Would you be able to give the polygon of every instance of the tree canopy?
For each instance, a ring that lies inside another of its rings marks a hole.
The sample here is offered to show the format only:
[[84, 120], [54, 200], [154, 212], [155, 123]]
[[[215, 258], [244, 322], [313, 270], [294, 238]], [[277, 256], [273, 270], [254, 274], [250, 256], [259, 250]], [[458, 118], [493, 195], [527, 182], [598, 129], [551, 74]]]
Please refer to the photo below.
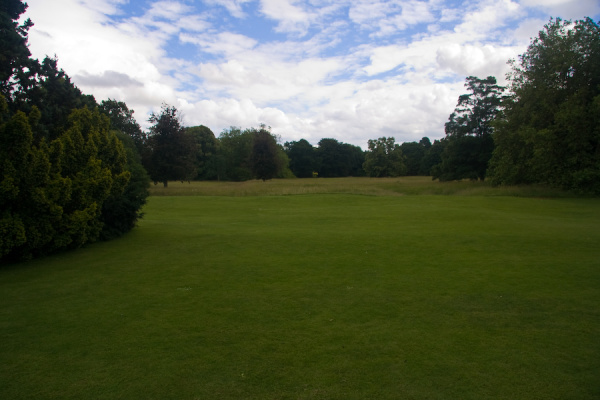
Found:
[[124, 102], [123, 102], [110, 99], [102, 101], [99, 107], [100, 111], [107, 115], [110, 119], [112, 129], [116, 130], [130, 137], [139, 153], [142, 154], [147, 139], [142, 129], [133, 116], [134, 111], [129, 109]]
[[36, 122], [41, 114], [35, 107], [29, 115], [19, 111], [2, 119], [0, 126], [0, 177], [0, 206], [2, 210], [0, 218], [0, 255], [18, 259], [46, 254], [63, 249], [77, 247], [98, 239], [104, 229], [112, 230], [115, 219], [108, 217], [113, 210], [105, 206], [110, 201], [121, 197], [132, 174], [127, 169], [127, 159], [122, 143], [110, 132], [108, 119], [96, 110], [92, 111], [86, 109], [74, 110], [70, 116], [68, 128], [52, 141], [42, 139], [38, 145], [33, 141]]
[[199, 126], [187, 127], [185, 129], [186, 134], [191, 136], [196, 144], [196, 166], [197, 172], [196, 179], [205, 180], [216, 179], [218, 176], [218, 163], [219, 143], [211, 129], [203, 125]]
[[343, 143], [333, 138], [324, 138], [319, 141], [316, 151], [318, 167], [318, 177], [335, 177], [358, 176], [363, 175], [362, 165], [364, 161], [364, 154], [361, 148], [347, 143]]
[[29, 58], [31, 54], [27, 45], [28, 37], [28, 30], [34, 25], [30, 19], [26, 19], [23, 24], [19, 25], [19, 18], [26, 10], [28, 6], [19, 0], [3, 0], [0, 4], [0, 93], [7, 101], [12, 99], [13, 93], [20, 84], [19, 80], [23, 75], [25, 71], [25, 67], [31, 65]]
[[463, 178], [484, 180], [494, 145], [492, 136], [493, 130], [493, 121], [501, 108], [505, 88], [498, 85], [495, 77], [489, 76], [484, 79], [470, 76], [466, 78], [465, 87], [471, 92], [460, 96], [456, 107], [445, 126], [446, 136], [443, 140], [444, 149], [441, 155], [441, 162], [432, 169], [433, 177], [444, 181], [465, 179]]
[[376, 140], [368, 140], [368, 147], [369, 151], [366, 153], [365, 160], [363, 167], [368, 176], [375, 177], [394, 177], [406, 174], [406, 166], [402, 150], [399, 145], [395, 143], [395, 138], [391, 137], [382, 137]]
[[261, 128], [257, 130], [250, 130], [253, 137], [252, 150], [250, 158], [251, 160], [251, 167], [253, 174], [256, 179], [269, 180], [276, 177], [281, 168], [281, 160], [278, 156], [279, 150], [276, 138], [269, 132], [265, 126], [261, 126]]
[[169, 180], [190, 180], [195, 178], [197, 172], [196, 165], [197, 144], [191, 135], [186, 134], [185, 129], [182, 127], [178, 111], [175, 107], [163, 104], [160, 114], [152, 113], [148, 121], [154, 124], [150, 128], [148, 139], [149, 157], [146, 162], [146, 167], [152, 179], [156, 182], [162, 182], [166, 188]]
[[300, 141], [286, 142], [285, 145], [285, 149], [290, 161], [289, 166], [292, 173], [299, 178], [308, 178], [313, 177], [313, 175], [318, 169], [317, 157], [315, 148], [305, 139], [298, 140]]
[[494, 139], [496, 146], [490, 165], [491, 180], [497, 184], [543, 183], [571, 190], [600, 193], [600, 73], [600, 29], [598, 23], [588, 18], [576, 21], [551, 20], [531, 43], [525, 53], [516, 60], [511, 60], [512, 72], [509, 76], [512, 96], [505, 104], [505, 111], [495, 124], [496, 130]]
[[138, 212], [146, 197], [144, 173], [134, 158], [128, 159], [128, 154], [107, 116], [100, 112], [93, 97], [82, 94], [65, 73], [57, 68], [57, 60], [48, 58], [41, 63], [31, 58], [27, 45], [27, 32], [32, 23], [28, 19], [20, 26], [17, 21], [27, 6], [20, 1], [8, 0], [0, 5], [0, 219], [0, 259], [19, 260], [47, 254], [119, 235], [131, 229], [140, 216]]

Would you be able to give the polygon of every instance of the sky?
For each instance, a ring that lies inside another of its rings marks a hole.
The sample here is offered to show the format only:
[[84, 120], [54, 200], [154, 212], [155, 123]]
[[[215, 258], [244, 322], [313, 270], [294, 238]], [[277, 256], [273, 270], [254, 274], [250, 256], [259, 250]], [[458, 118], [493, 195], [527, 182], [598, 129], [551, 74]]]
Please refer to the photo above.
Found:
[[186, 126], [206, 125], [217, 135], [232, 126], [244, 129], [265, 124], [284, 142], [305, 139], [315, 146], [321, 138], [332, 138], [366, 148], [368, 140], [386, 136], [395, 138], [397, 143], [417, 141], [426, 136], [432, 140], [444, 137], [444, 124], [455, 107], [459, 95], [465, 93], [464, 83], [467, 76], [495, 76], [500, 84], [506, 84], [507, 61], [525, 52], [531, 40], [552, 17], [576, 20], [588, 16], [600, 21], [600, 0], [157, 0], [26, 0], [29, 7], [24, 16], [35, 22], [29, 33], [29, 46], [33, 56], [41, 60], [47, 55], [58, 57], [58, 64], [84, 93], [93, 94], [98, 102], [110, 98], [125, 102], [141, 126], [147, 129], [150, 112], [159, 112], [163, 104], [177, 107]]

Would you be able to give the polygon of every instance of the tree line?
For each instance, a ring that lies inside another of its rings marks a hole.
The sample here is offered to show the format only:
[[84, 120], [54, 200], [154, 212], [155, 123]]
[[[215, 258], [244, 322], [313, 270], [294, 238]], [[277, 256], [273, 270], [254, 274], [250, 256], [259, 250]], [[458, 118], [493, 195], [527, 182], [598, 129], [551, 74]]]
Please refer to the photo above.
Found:
[[511, 71], [508, 75], [508, 87], [497, 86], [494, 76], [483, 79], [468, 77], [465, 85], [470, 93], [460, 96], [456, 108], [445, 125], [446, 137], [441, 140], [441, 162], [432, 168], [431, 174], [440, 180], [469, 179], [488, 179], [496, 185], [542, 184], [582, 193], [600, 194], [600, 29], [598, 23], [589, 18], [573, 22], [552, 18], [531, 42], [525, 53], [510, 61]]
[[[283, 144], [264, 126], [249, 129], [231, 128], [222, 132], [218, 138], [206, 127], [179, 128], [183, 135], [179, 140], [191, 147], [188, 156], [179, 155], [179, 160], [187, 160], [187, 167], [178, 172], [163, 176], [169, 157], [149, 160], [145, 164], [153, 180], [165, 182], [169, 179], [214, 179], [239, 180], [294, 176], [299, 178], [356, 176], [389, 177], [408, 175], [429, 175], [441, 181], [468, 179], [484, 181], [487, 177], [494, 185], [545, 184], [579, 192], [600, 193], [600, 35], [598, 24], [589, 18], [572, 22], [552, 18], [531, 42], [525, 53], [516, 60], [509, 60], [508, 87], [498, 85], [495, 77], [467, 77], [465, 83], [467, 93], [459, 96], [456, 107], [445, 125], [445, 137], [432, 143], [426, 136], [417, 142], [395, 143], [393, 136], [368, 140], [368, 150], [329, 138], [321, 139], [316, 147], [304, 139]], [[157, 124], [152, 127], [146, 140], [147, 150], [156, 157], [161, 147], [156, 141], [163, 131], [158, 124], [160, 118], [175, 119], [176, 109], [164, 106], [162, 115], [150, 118]]]
[[183, 127], [179, 113], [175, 107], [164, 104], [159, 114], [152, 114], [149, 121], [153, 123], [148, 132], [143, 132], [124, 103], [109, 99], [102, 102], [102, 107], [111, 117], [118, 120], [121, 131], [128, 132], [135, 142], [143, 163], [155, 184], [160, 182], [168, 187], [168, 181], [215, 180], [242, 181], [252, 179], [332, 177], [363, 176], [379, 177], [409, 175], [428, 175], [432, 166], [440, 162], [441, 149], [439, 140], [433, 143], [426, 136], [418, 142], [407, 142], [397, 145], [393, 137], [369, 140], [369, 150], [365, 152], [358, 146], [342, 142], [332, 138], [322, 138], [315, 147], [305, 139], [283, 143], [265, 124], [255, 128], [231, 127], [222, 131], [218, 137], [206, 126]]
[[418, 142], [396, 143], [392, 136], [368, 140], [368, 150], [330, 138], [322, 138], [315, 147], [304, 139], [284, 143], [265, 125], [249, 128], [232, 127], [221, 132], [218, 137], [206, 126], [184, 127], [178, 109], [166, 104], [149, 118], [150, 127], [146, 132], [142, 129], [125, 103], [111, 99], [97, 103], [93, 96], [83, 94], [57, 65], [57, 60], [47, 57], [41, 61], [31, 58], [27, 43], [31, 21], [17, 22], [28, 6], [19, 0], [5, 0], [0, 7], [0, 129], [0, 260], [26, 259], [118, 236], [132, 229], [141, 215], [151, 181], [167, 186], [169, 181], [228, 180], [362, 176], [387, 177], [410, 175], [429, 175], [438, 180], [487, 179], [498, 185], [541, 183], [582, 192], [600, 193], [600, 37], [598, 24], [588, 18], [574, 22], [551, 19], [518, 60], [512, 60], [508, 87], [499, 86], [493, 76], [485, 78], [467, 77], [465, 85], [468, 93], [459, 96], [456, 107], [445, 125], [445, 137], [432, 143], [426, 136]]
[[[242, 181], [252, 179], [332, 177], [363, 176], [379, 177], [409, 175], [428, 175], [431, 167], [440, 161], [441, 150], [437, 141], [433, 145], [427, 137], [418, 142], [408, 142], [397, 145], [393, 137], [369, 140], [369, 150], [365, 152], [358, 146], [342, 142], [332, 138], [322, 138], [315, 147], [304, 139], [281, 144], [279, 137], [271, 132], [271, 128], [264, 125], [254, 128], [231, 127], [222, 131], [218, 137], [206, 126], [183, 127], [177, 108], [165, 104], [159, 114], [152, 114], [149, 121], [154, 123], [146, 134], [134, 122], [133, 137], [139, 138], [138, 149], [145, 167], [154, 182], [168, 186], [168, 181], [215, 180]], [[124, 115], [128, 112], [125, 103], [109, 100], [102, 103], [111, 115]]]

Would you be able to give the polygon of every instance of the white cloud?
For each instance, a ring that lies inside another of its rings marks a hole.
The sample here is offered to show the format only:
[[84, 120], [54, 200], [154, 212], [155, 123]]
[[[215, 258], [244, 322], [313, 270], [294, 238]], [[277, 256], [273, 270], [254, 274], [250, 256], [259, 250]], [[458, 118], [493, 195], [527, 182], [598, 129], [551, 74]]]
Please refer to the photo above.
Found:
[[265, 116], [270, 115], [277, 115], [277, 118], [281, 118], [286, 115], [282, 112], [272, 108], [260, 108], [255, 105], [252, 100], [246, 98], [242, 99], [224, 98], [225, 99], [204, 100], [194, 103], [184, 105], [182, 109], [187, 120], [192, 125], [198, 125], [202, 124], [216, 129], [215, 134], [231, 126], [238, 126], [244, 128], [253, 126], [257, 126], [261, 123], [265, 122]]
[[593, 16], [600, 13], [600, 2], [597, 0], [522, 0], [522, 4], [527, 7], [538, 8], [545, 11], [550, 15], [556, 16], [560, 16], [565, 19], [580, 19], [586, 16]]
[[82, 71], [80, 75], [75, 75], [73, 79], [83, 85], [93, 87], [118, 87], [143, 86], [143, 83], [125, 74], [115, 71], [108, 70], [97, 75], [93, 75], [86, 71]]
[[507, 61], [511, 58], [515, 57], [521, 49], [508, 47], [498, 47], [491, 45], [476, 46], [472, 45], [468, 45], [450, 44], [439, 49], [437, 53], [437, 61], [440, 67], [450, 69], [455, 75], [476, 76], [483, 77], [491, 75], [496, 77], [499, 82], [503, 82], [505, 74], [508, 72]]
[[454, 30], [457, 33], [463, 35], [471, 41], [478, 40], [488, 40], [495, 39], [499, 32], [499, 28], [503, 27], [510, 21], [523, 15], [524, 11], [520, 5], [511, 0], [487, 0], [477, 5], [476, 8], [466, 13], [462, 23], [456, 26]]
[[[177, 106], [183, 113], [185, 125], [207, 125], [217, 133], [230, 126], [251, 127], [264, 122], [285, 140], [306, 139], [315, 144], [325, 136], [366, 147], [368, 138], [395, 136], [398, 142], [418, 140], [424, 135], [434, 139], [444, 136], [443, 126], [463, 89], [465, 75], [496, 76], [501, 84], [508, 69], [505, 61], [524, 52], [529, 41], [547, 22], [544, 12], [571, 7], [597, 13], [598, 5], [588, 1], [550, 0], [470, 0], [450, 6], [443, 0], [204, 0], [204, 5], [185, 0], [148, 1], [135, 16], [127, 14], [128, 0], [29, 0], [28, 16], [36, 23], [30, 34], [31, 50], [35, 57], [57, 54], [60, 64], [85, 93], [93, 93], [98, 101], [109, 97], [125, 101], [135, 111], [139, 122], [144, 126], [149, 111], [157, 111], [163, 102]], [[236, 19], [222, 18], [221, 6]], [[276, 26], [275, 36], [264, 27], [273, 27], [273, 20]], [[179, 52], [173, 52], [172, 45], [180, 46]]]
[[389, 3], [384, 3], [379, 1], [359, 0], [352, 4], [349, 11], [349, 18], [356, 24], [370, 26], [375, 21], [386, 17], [387, 16], [391, 6]]
[[438, 9], [434, 2], [412, 0], [408, 0], [400, 2], [387, 2], [375, 0], [361, 0], [351, 3], [348, 17], [362, 29], [367, 30], [375, 30], [374, 36], [387, 36], [404, 30], [414, 25], [434, 21], [433, 10]]
[[170, 1], [155, 3], [141, 16], [122, 20], [114, 24], [105, 13], [121, 14], [117, 7], [123, 1], [98, 0], [81, 3], [76, 0], [56, 0], [52, 2], [41, 0], [29, 0], [27, 15], [35, 22], [30, 32], [30, 49], [34, 57], [42, 58], [46, 55], [57, 55], [60, 66], [73, 78], [73, 82], [85, 93], [93, 93], [98, 101], [111, 97], [127, 102], [129, 107], [138, 111], [136, 115], [144, 126], [146, 122], [146, 116], [150, 111], [158, 109], [163, 102], [176, 103], [178, 96], [176, 90], [179, 85], [169, 75], [170, 70], [182, 64], [175, 60], [170, 60], [165, 56], [164, 44], [181, 30], [195, 31], [207, 28], [207, 23], [197, 16], [187, 14], [190, 9], [181, 3]]
[[104, 15], [113, 15], [120, 14], [119, 6], [124, 4], [129, 0], [81, 0], [80, 3], [89, 9]]
[[210, 25], [206, 22], [198, 15], [190, 14], [193, 9], [189, 6], [177, 1], [166, 1], [165, 0], [152, 3], [149, 9], [140, 17], [134, 17], [124, 23], [130, 25], [159, 41], [159, 44], [163, 44], [166, 40], [182, 31], [202, 31], [208, 29]]
[[295, 0], [260, 0], [261, 4], [261, 10], [264, 15], [279, 22], [279, 26], [275, 30], [283, 32], [293, 32], [304, 35], [310, 23], [313, 16], [294, 4]]
[[195, 35], [187, 33], [183, 33], [178, 37], [182, 42], [196, 44], [203, 51], [215, 55], [220, 55], [226, 57], [236, 57], [252, 49], [257, 45], [257, 41], [244, 35], [228, 32], [223, 32], [216, 34], [211, 33], [205, 34]]
[[462, 10], [449, 8], [448, 8], [441, 10], [441, 17], [438, 22], [451, 22], [459, 20], [461, 15], [463, 14]]

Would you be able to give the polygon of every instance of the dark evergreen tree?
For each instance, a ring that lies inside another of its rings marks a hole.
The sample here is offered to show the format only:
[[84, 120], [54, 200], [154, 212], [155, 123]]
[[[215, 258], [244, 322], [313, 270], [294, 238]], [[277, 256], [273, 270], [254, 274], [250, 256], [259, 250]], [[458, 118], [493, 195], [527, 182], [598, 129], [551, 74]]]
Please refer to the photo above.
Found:
[[36, 143], [43, 138], [53, 140], [60, 136], [67, 128], [72, 110], [86, 107], [90, 109], [97, 107], [96, 101], [92, 95], [85, 95], [72, 83], [70, 78], [63, 70], [58, 68], [58, 60], [46, 57], [41, 64], [34, 60], [30, 60], [30, 65], [21, 74], [19, 91], [15, 92], [10, 106], [12, 111], [20, 110], [29, 113], [34, 106], [40, 110], [41, 116], [37, 126], [34, 139]]
[[20, 79], [23, 75], [26, 69], [31, 65], [30, 52], [27, 45], [28, 37], [28, 30], [33, 24], [30, 19], [26, 19], [23, 24], [19, 25], [20, 16], [24, 13], [28, 6], [20, 0], [3, 0], [0, 4], [0, 93], [10, 104], [14, 92], [20, 84]]
[[116, 132], [116, 136], [123, 144], [127, 162], [127, 169], [130, 173], [130, 178], [121, 196], [110, 196], [103, 205], [101, 216], [101, 220], [103, 224], [103, 228], [101, 232], [101, 239], [105, 240], [117, 237], [129, 231], [135, 227], [138, 220], [143, 217], [142, 208], [146, 201], [149, 194], [150, 177], [143, 166], [138, 150], [132, 137], [120, 132]]
[[126, 157], [121, 143], [109, 130], [108, 120], [98, 112], [86, 109], [74, 110], [69, 120], [69, 128], [49, 143], [44, 137], [38, 144], [34, 143], [34, 130], [41, 115], [35, 106], [29, 116], [19, 110], [0, 124], [0, 195], [0, 257], [19, 259], [42, 255], [65, 249], [78, 247], [98, 239], [105, 225], [102, 216], [102, 210], [106, 200], [119, 198], [128, 183], [130, 173], [126, 168]]
[[116, 130], [130, 137], [137, 151], [140, 155], [143, 153], [147, 138], [145, 134], [133, 116], [134, 112], [127, 107], [126, 103], [110, 99], [102, 101], [99, 107], [100, 111], [105, 114], [110, 118], [111, 129]]
[[147, 171], [154, 182], [162, 182], [166, 188], [169, 180], [190, 180], [196, 177], [196, 161], [197, 147], [193, 137], [187, 134], [181, 124], [177, 109], [164, 103], [160, 114], [152, 113], [149, 122], [153, 123], [148, 139], [149, 157], [145, 162]]

